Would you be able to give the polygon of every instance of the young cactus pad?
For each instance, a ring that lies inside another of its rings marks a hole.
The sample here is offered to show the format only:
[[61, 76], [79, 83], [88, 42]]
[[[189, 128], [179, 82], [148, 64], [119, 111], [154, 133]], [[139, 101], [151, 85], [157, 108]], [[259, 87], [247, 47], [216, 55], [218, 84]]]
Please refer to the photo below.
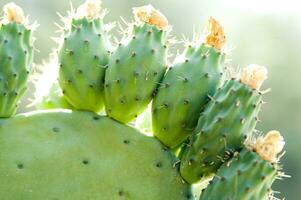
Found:
[[[208, 105], [200, 117], [195, 132], [196, 134], [191, 137], [190, 142], [182, 151], [181, 173], [185, 180], [191, 183], [194, 183], [198, 181], [203, 177], [209, 176], [217, 171], [223, 162], [231, 157], [232, 154], [242, 148], [244, 141], [254, 129], [257, 121], [257, 117], [260, 110], [262, 99], [262, 94], [258, 91], [259, 87], [266, 78], [266, 68], [256, 65], [250, 65], [242, 72], [240, 80], [232, 79], [226, 82], [224, 86], [217, 91], [212, 100]], [[265, 72], [262, 76], [258, 76], [261, 72]]]
[[165, 17], [151, 6], [143, 6], [145, 7], [135, 8], [134, 11], [136, 22], [130, 25], [131, 31], [130, 35], [121, 41], [116, 50], [110, 58], [109, 66], [106, 72], [105, 83], [105, 99], [106, 111], [109, 116], [121, 122], [126, 123], [134, 119], [147, 108], [147, 106], [150, 102], [165, 72], [167, 63], [167, 32], [168, 24]]
[[[257, 65], [251, 65], [243, 70], [239, 78], [226, 81], [224, 46], [226, 39], [223, 27], [213, 18], [209, 19], [208, 29], [202, 44], [200, 39], [186, 47], [182, 55], [177, 55], [171, 66], [168, 62], [171, 29], [166, 17], [150, 5], [134, 8], [135, 22], [131, 23], [124, 32], [123, 39], [112, 48], [108, 26], [104, 24], [103, 19], [105, 13], [99, 0], [88, 0], [75, 10], [71, 10], [62, 31], [59, 49], [46, 64], [36, 70], [32, 80], [36, 80], [33, 105], [42, 110], [33, 111], [14, 116], [16, 106], [26, 87], [27, 76], [31, 69], [33, 52], [31, 31], [21, 8], [11, 3], [5, 6], [0, 29], [0, 199], [7, 200], [182, 200], [265, 200], [270, 196], [268, 191], [276, 177], [280, 175], [278, 161], [284, 144], [282, 136], [278, 132], [273, 131], [255, 140], [253, 135], [258, 113], [262, 104], [262, 93], [259, 89], [267, 75], [267, 69]], [[205, 184], [213, 177], [208, 186]]]
[[[171, 148], [177, 147], [179, 145], [192, 133], [197, 123], [201, 111], [208, 101], [208, 96], [213, 96], [216, 90], [220, 85], [222, 79], [225, 56], [220, 50], [225, 41], [225, 36], [224, 35], [220, 38], [215, 40], [215, 44], [209, 40], [208, 42], [203, 44], [196, 42], [196, 44], [189, 45], [184, 52], [181, 60], [176, 62], [168, 71], [159, 87], [158, 92], [153, 101], [152, 108], [153, 131], [155, 135], [162, 143]], [[217, 35], [224, 34], [223, 29], [217, 21], [211, 18], [209, 22], [210, 26], [210, 32], [207, 38], [214, 37], [211, 35]], [[216, 27], [219, 27], [217, 34], [216, 32]], [[215, 47], [217, 43], [219, 48]]]
[[0, 23], [0, 94], [0, 118], [9, 117], [15, 114], [17, 109], [17, 106], [26, 89], [27, 80], [33, 64], [33, 42], [32, 31], [25, 17], [22, 9], [14, 3], [9, 3], [4, 6], [4, 15]]
[[263, 138], [260, 137], [255, 143], [249, 146], [250, 149], [245, 148], [231, 160], [223, 165], [208, 186], [201, 195], [200, 200], [213, 200], [217, 199], [222, 200], [234, 199], [245, 200], [267, 199], [272, 196], [271, 186], [277, 177], [282, 175], [279, 170], [277, 154], [281, 152], [284, 144], [283, 139], [279, 132], [275, 131], [271, 131]]
[[108, 62], [109, 51], [111, 47], [108, 37], [107, 31], [103, 22], [103, 17], [100, 12], [101, 1], [96, 0], [89, 0], [79, 7], [75, 13], [70, 13], [70, 19], [66, 20], [66, 26], [62, 38], [63, 39], [59, 53], [60, 70], [59, 77], [59, 82], [63, 92], [64, 96], [68, 102], [78, 110], [86, 110], [96, 112], [100, 111], [103, 107], [103, 103], [104, 93], [103, 88], [105, 69]]

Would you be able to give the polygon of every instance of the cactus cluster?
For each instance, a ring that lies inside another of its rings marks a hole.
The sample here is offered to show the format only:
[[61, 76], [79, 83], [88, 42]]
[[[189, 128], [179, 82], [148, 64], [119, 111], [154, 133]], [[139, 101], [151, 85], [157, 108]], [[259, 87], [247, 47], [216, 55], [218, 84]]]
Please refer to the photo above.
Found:
[[53, 53], [51, 62], [39, 68], [43, 71], [36, 82], [35, 106], [40, 110], [16, 115], [17, 106], [26, 88], [27, 80], [31, 73], [33, 64], [33, 27], [28, 21], [20, 7], [12, 2], [4, 6], [4, 14], [0, 22], [0, 177], [0, 197], [9, 200], [36, 200], [41, 199], [80, 200], [84, 199], [177, 200], [241, 200], [272, 199], [274, 194], [271, 187], [276, 178], [284, 176], [278, 161], [284, 146], [284, 140], [278, 131], [272, 131], [264, 135], [259, 133], [256, 128], [264, 94], [260, 89], [267, 76], [267, 71], [265, 67], [253, 64], [248, 66], [235, 75], [228, 76], [226, 65], [228, 55], [225, 50], [226, 36], [223, 26], [215, 19], [211, 17], [203, 36], [187, 44], [182, 54], [177, 55], [173, 62], [169, 61], [172, 30], [167, 18], [158, 10], [150, 5], [133, 8], [134, 19], [133, 23], [128, 23], [122, 39], [115, 44], [111, 39], [110, 26], [103, 21], [107, 12], [102, 7], [100, 0], [88, 0], [75, 10], [71, 10], [63, 20], [57, 50]]

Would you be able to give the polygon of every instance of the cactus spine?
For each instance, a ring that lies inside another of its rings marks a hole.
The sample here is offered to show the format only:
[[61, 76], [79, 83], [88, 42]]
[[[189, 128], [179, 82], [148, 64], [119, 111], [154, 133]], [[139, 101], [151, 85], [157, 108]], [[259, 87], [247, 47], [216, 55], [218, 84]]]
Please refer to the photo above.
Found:
[[64, 31], [62, 44], [60, 48], [59, 55], [60, 68], [59, 75], [59, 83], [62, 89], [64, 96], [71, 105], [80, 110], [86, 110], [96, 112], [100, 111], [103, 107], [103, 99], [104, 93], [103, 85], [106, 65], [108, 64], [108, 57], [111, 46], [108, 38], [108, 34], [103, 21], [104, 16], [101, 12], [101, 2], [98, 0], [90, 0], [87, 1], [77, 9], [76, 13], [72, 13]]
[[265, 200], [272, 196], [271, 186], [277, 176], [281, 176], [281, 172], [279, 170], [277, 154], [281, 152], [284, 144], [282, 136], [276, 131], [270, 131], [265, 137], [261, 137], [254, 143], [245, 148], [231, 160], [223, 165], [205, 190], [201, 194], [200, 200], [213, 200], [217, 199], [222, 200], [234, 199], [245, 200], [255, 200], [260, 199]]
[[18, 102], [25, 92], [28, 76], [32, 68], [33, 62], [33, 43], [32, 30], [27, 21], [21, 8], [12, 2], [4, 6], [4, 15], [2, 21], [0, 21], [0, 94], [0, 116], [1, 118], [13, 116], [16, 113]]
[[222, 26], [214, 19], [210, 17], [209, 24], [209, 33], [206, 38], [206, 42], [202, 44], [198, 42], [192, 45], [188, 45], [182, 56], [180, 61], [176, 61], [172, 68], [169, 69], [161, 84], [160, 85], [158, 93], [154, 99], [152, 106], [153, 131], [155, 136], [168, 147], [173, 148], [181, 144], [193, 131], [197, 123], [201, 111], [208, 101], [208, 95], [213, 96], [216, 90], [219, 86], [221, 82], [221, 77], [223, 73], [223, 65], [225, 61], [225, 55], [221, 53], [221, 49], [225, 42], [225, 35]]
[[213, 173], [215, 173], [225, 160], [229, 159], [234, 152], [242, 148], [244, 141], [253, 130], [255, 127], [257, 120], [257, 116], [260, 110], [262, 99], [261, 94], [258, 90], [262, 83], [266, 78], [266, 69], [263, 67], [255, 65], [251, 65], [242, 72], [240, 80], [233, 79], [226, 82], [224, 86], [214, 95], [213, 99], [206, 108], [200, 117], [195, 131], [195, 135], [191, 137], [190, 142], [182, 151], [181, 173], [184, 179], [190, 183], [194, 183], [198, 181], [203, 177], [209, 176]]
[[109, 116], [121, 122], [126, 123], [137, 117], [140, 113], [144, 111], [151, 100], [154, 93], [165, 72], [167, 59], [167, 45], [168, 23], [165, 17], [150, 5], [134, 9], [134, 12], [136, 23], [130, 25], [132, 29], [130, 34], [123, 39], [110, 59], [109, 66], [106, 72], [105, 85], [105, 99], [106, 111]]

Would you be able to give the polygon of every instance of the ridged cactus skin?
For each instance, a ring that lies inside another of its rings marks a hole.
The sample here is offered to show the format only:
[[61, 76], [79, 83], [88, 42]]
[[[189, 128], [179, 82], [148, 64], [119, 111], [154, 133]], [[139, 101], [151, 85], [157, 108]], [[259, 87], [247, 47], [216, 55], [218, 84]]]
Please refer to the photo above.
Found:
[[249, 151], [248, 149], [244, 149], [230, 161], [222, 166], [219, 170], [217, 174], [210, 183], [207, 188], [203, 191], [201, 195], [200, 200], [237, 200], [264, 200], [268, 199], [269, 192], [273, 183], [277, 176], [277, 171], [276, 167], [269, 162], [261, 159], [255, 152]]
[[0, 24], [0, 94], [0, 117], [2, 118], [9, 117], [15, 114], [17, 109], [17, 105], [20, 99], [23, 95], [26, 89], [27, 80], [33, 64], [33, 43], [32, 30], [31, 30], [23, 25], [15, 22], [11, 22], [6, 24]]
[[205, 105], [209, 100], [208, 96], [213, 96], [216, 90], [220, 85], [222, 78], [225, 55], [213, 47], [202, 43], [202, 45], [188, 46], [185, 51], [183, 61], [176, 63], [169, 70], [160, 85], [157, 96], [153, 99], [152, 110], [153, 131], [155, 136], [168, 147], [173, 148], [181, 144], [193, 131], [196, 125], [201, 112]]
[[108, 62], [109, 51], [111, 47], [108, 36], [104, 28], [104, 24], [101, 18], [90, 19], [90, 18], [85, 17], [80, 19], [72, 19], [72, 21], [64, 35], [64, 40], [59, 52], [60, 71], [59, 74], [59, 82], [64, 94], [64, 96], [70, 104], [79, 110], [84, 110], [96, 112], [100, 111], [103, 107], [104, 90], [103, 86], [104, 82], [105, 69]]
[[[0, 180], [0, 195], [8, 200], [22, 200], [57, 199], [72, 200], [95, 199], [110, 200], [114, 199], [149, 200], [164, 200], [168, 199], [179, 200], [186, 200], [192, 197], [190, 186], [183, 182], [173, 163], [178, 161], [170, 152], [166, 151], [160, 143], [153, 138], [144, 135], [135, 129], [119, 123], [106, 117], [102, 117], [88, 112], [61, 110], [52, 110], [54, 111], [29, 113], [5, 120], [0, 120]], [[163, 189], [157, 185], [165, 185]]]
[[262, 98], [262, 95], [257, 90], [253, 90], [248, 86], [237, 80], [233, 79], [226, 82], [226, 83], [222, 88], [217, 91], [212, 100], [208, 105], [202, 114], [198, 122], [195, 132], [196, 134], [190, 138], [190, 143], [182, 150], [181, 173], [184, 179], [190, 183], [194, 183], [198, 181], [203, 177], [209, 176], [213, 173], [215, 173], [225, 160], [229, 159], [234, 152], [241, 149], [245, 140], [254, 129], [257, 121], [257, 116], [260, 110]]
[[106, 72], [105, 83], [105, 101], [106, 111], [109, 116], [121, 122], [126, 123], [134, 119], [146, 109], [152, 98], [154, 93], [160, 82], [165, 72], [167, 63], [167, 45], [166, 47], [167, 32], [159, 29], [155, 26], [146, 23], [142, 25], [138, 25], [134, 24], [131, 35], [124, 42], [119, 45], [114, 53], [110, 58], [109, 66]]

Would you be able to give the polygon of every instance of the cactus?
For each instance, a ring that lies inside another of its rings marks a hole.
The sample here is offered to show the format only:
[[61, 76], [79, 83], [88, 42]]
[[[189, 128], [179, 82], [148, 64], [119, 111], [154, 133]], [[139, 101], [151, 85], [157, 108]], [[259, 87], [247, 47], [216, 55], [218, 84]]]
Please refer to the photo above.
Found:
[[262, 137], [258, 138], [256, 142], [250, 144], [239, 153], [231, 160], [223, 165], [211, 182], [201, 195], [200, 200], [213, 200], [218, 199], [222, 200], [233, 199], [247, 200], [256, 199], [267, 199], [273, 196], [271, 188], [272, 183], [274, 182], [276, 178], [283, 175], [277, 162], [278, 162], [277, 154], [281, 152], [284, 145], [283, 139], [279, 132], [275, 131], [270, 131], [264, 138]]
[[[148, 200], [183, 199], [191, 195], [190, 186], [183, 182], [173, 163], [177, 161], [175, 157], [163, 148], [161, 144], [153, 138], [145, 136], [135, 129], [116, 122], [106, 117], [101, 117], [95, 114], [79, 111], [61, 111], [38, 112], [30, 114], [20, 115], [15, 118], [1, 121], [1, 138], [0, 142], [1, 150], [0, 162], [2, 163], [0, 167], [0, 194], [6, 198], [15, 200], [24, 199], [32, 200], [45, 199], [62, 199], [66, 200], [95, 199], [144, 199]], [[158, 187], [159, 184], [163, 184], [165, 188]]]
[[31, 71], [33, 63], [33, 42], [34, 40], [32, 34], [34, 27], [30, 26], [27, 19], [24, 15], [23, 11], [20, 7], [13, 3], [6, 4], [3, 9], [4, 13], [3, 19], [0, 22], [0, 94], [0, 118], [13, 116], [16, 112], [19, 101], [25, 92], [28, 76]]
[[131, 33], [122, 40], [113, 54], [110, 59], [109, 66], [106, 72], [105, 83], [105, 99], [106, 111], [109, 116], [121, 122], [126, 123], [134, 119], [147, 108], [147, 106], [151, 100], [154, 93], [165, 72], [167, 59], [167, 45], [168, 23], [165, 17], [158, 11], [149, 5], [133, 9], [136, 21], [134, 24], [130, 24]]
[[219, 23], [214, 19], [210, 17], [209, 26], [210, 28], [209, 33], [206, 38], [206, 44], [200, 44], [196, 41], [196, 44], [188, 45], [180, 61], [177, 60], [172, 68], [170, 68], [160, 85], [158, 93], [154, 99], [152, 106], [153, 131], [155, 136], [168, 147], [173, 148], [181, 144], [193, 131], [196, 125], [200, 112], [208, 101], [208, 96], [213, 96], [216, 90], [220, 85], [223, 72], [223, 67], [225, 59], [225, 55], [220, 51], [225, 42], [225, 37], [223, 29]]
[[181, 173], [185, 180], [190, 183], [194, 183], [198, 181], [203, 177], [207, 177], [216, 172], [217, 170], [225, 160], [229, 159], [234, 152], [239, 150], [243, 147], [244, 139], [254, 130], [257, 120], [257, 116], [260, 110], [262, 99], [262, 95], [258, 90], [262, 83], [266, 78], [266, 69], [263, 67], [255, 65], [249, 65], [241, 74], [240, 80], [232, 79], [226, 82], [224, 86], [217, 91], [212, 100], [201, 115], [195, 130], [196, 134], [192, 136], [190, 143], [182, 151]]
[[[183, 54], [177, 57], [173, 66], [166, 71], [170, 30], [170, 26], [164, 15], [150, 5], [134, 9], [135, 22], [129, 25], [128, 33], [116, 48], [112, 49], [100, 9], [101, 2], [97, 0], [87, 0], [83, 5], [69, 14], [59, 52], [55, 52], [50, 61], [40, 67], [38, 78], [34, 77], [36, 90], [33, 103], [39, 110], [14, 116], [15, 106], [21, 97], [31, 65], [33, 48], [29, 27], [20, 8], [14, 4], [5, 5], [5, 16], [1, 22], [0, 33], [0, 53], [1, 91], [7, 95], [0, 95], [1, 104], [0, 135], [0, 199], [15, 200], [34, 200], [47, 199], [78, 200], [88, 199], [117, 200], [121, 199], [134, 200], [198, 200], [237, 200], [268, 199], [271, 195], [271, 186], [276, 178], [283, 175], [279, 166], [279, 155], [284, 145], [282, 136], [276, 131], [269, 132], [266, 136], [256, 136], [255, 127], [262, 102], [262, 93], [260, 88], [267, 75], [267, 69], [257, 65], [251, 65], [243, 70], [239, 78], [223, 81], [226, 75], [223, 70], [225, 59], [223, 48], [225, 41], [225, 35], [222, 26], [212, 17], [209, 21], [209, 32], [204, 43], [197, 42], [187, 47]], [[16, 97], [9, 96], [7, 89], [19, 91]], [[21, 47], [26, 49], [26, 54], [22, 51]], [[15, 30], [22, 30], [21, 34]]]
[[104, 78], [106, 65], [108, 64], [108, 58], [111, 47], [108, 37], [109, 37], [103, 20], [104, 14], [101, 13], [101, 5], [100, 1], [94, 0], [89, 0], [79, 7], [75, 13], [71, 12], [68, 20], [66, 20], [66, 26], [63, 30], [62, 43], [60, 47], [59, 56], [60, 67], [59, 80], [60, 85], [63, 91], [64, 96], [68, 102], [78, 110], [86, 110], [96, 112], [100, 111], [103, 107], [103, 100], [104, 96], [103, 87]]

